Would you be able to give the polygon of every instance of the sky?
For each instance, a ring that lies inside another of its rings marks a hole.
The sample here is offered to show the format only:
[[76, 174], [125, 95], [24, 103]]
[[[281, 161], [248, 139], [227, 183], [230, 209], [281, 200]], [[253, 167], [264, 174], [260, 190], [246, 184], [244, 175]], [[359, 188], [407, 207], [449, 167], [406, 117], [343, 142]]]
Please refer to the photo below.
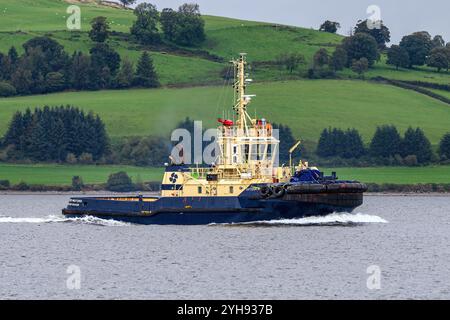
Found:
[[379, 8], [379, 15], [384, 22], [391, 30], [391, 44], [398, 43], [404, 35], [410, 34], [416, 31], [428, 31], [433, 36], [439, 34], [443, 36], [446, 41], [450, 43], [450, 0], [444, 0], [318, 0], [278, 0], [274, 1], [262, 0], [152, 0], [148, 1], [138, 0], [138, 2], [149, 2], [156, 5], [159, 11], [166, 7], [175, 8], [186, 2], [194, 2], [199, 4], [202, 14], [222, 16], [249, 20], [269, 22], [318, 29], [321, 23], [326, 20], [341, 22], [340, 34], [348, 35], [350, 30], [359, 19], [364, 19], [377, 16], [378, 9], [375, 15], [366, 13], [369, 7], [374, 5]]

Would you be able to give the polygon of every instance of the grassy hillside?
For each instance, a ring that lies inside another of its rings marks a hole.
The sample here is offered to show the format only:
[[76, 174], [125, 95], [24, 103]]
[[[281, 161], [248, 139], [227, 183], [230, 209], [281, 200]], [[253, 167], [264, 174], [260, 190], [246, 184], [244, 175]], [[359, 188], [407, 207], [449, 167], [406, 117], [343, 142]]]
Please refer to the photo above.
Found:
[[[449, 130], [450, 106], [414, 92], [386, 85], [360, 81], [324, 80], [310, 81], [299, 81], [279, 82], [250, 85], [249, 92], [257, 95], [249, 109], [250, 113], [266, 117], [272, 121], [289, 125], [297, 137], [311, 141], [317, 141], [321, 131], [324, 127], [334, 126], [343, 128], [354, 127], [360, 131], [366, 142], [370, 139], [377, 125], [394, 124], [403, 132], [409, 125], [422, 127], [433, 144], [437, 144], [442, 135]], [[188, 116], [192, 119], [205, 121], [205, 126], [216, 126], [215, 119], [223, 114], [223, 110], [231, 110], [232, 93], [230, 88], [218, 87], [195, 87], [197, 88], [112, 91], [59, 93], [49, 95], [20, 97], [0, 99], [0, 134], [4, 133], [11, 117], [16, 110], [23, 110], [27, 107], [50, 105], [72, 104], [87, 110], [92, 110], [100, 115], [105, 122], [109, 133], [113, 137], [136, 135], [161, 135], [168, 136], [178, 121]]]
[[[368, 71], [365, 75], [366, 78], [370, 78], [380, 76], [387, 78], [396, 80], [415, 81], [429, 82], [433, 83], [446, 84], [450, 84], [450, 73], [443, 71], [439, 73], [435, 71], [437, 70], [426, 66], [416, 67], [413, 69], [401, 69], [397, 70], [394, 66], [388, 65], [386, 63], [387, 57], [383, 55], [380, 61], [375, 64], [373, 68]], [[347, 69], [339, 73], [341, 76], [348, 77], [355, 77], [355, 74], [351, 70]]]
[[[125, 166], [97, 166], [41, 165], [16, 165], [0, 164], [0, 180], [5, 179], [9, 180], [13, 185], [23, 181], [29, 184], [62, 185], [70, 185], [73, 175], [80, 175], [83, 179], [84, 183], [91, 184], [97, 184], [106, 182], [109, 174], [120, 171], [126, 171], [133, 180], [135, 182], [139, 180], [144, 181], [160, 181], [163, 173], [163, 168], [149, 168]], [[361, 168], [338, 168], [334, 169], [322, 168], [327, 175], [336, 170], [340, 179], [354, 179], [369, 183], [383, 183], [404, 184], [427, 183], [450, 183], [450, 166], [436, 166], [432, 167], [421, 167], [417, 168], [403, 167]]]
[[70, 54], [77, 49], [87, 53], [93, 44], [86, 34], [90, 27], [89, 23], [95, 16], [107, 16], [111, 25], [111, 29], [124, 34], [113, 35], [109, 41], [112, 46], [124, 57], [128, 57], [135, 62], [144, 49], [151, 51], [163, 85], [171, 85], [202, 84], [221, 81], [220, 72], [227, 63], [212, 62], [197, 54], [195, 50], [203, 50], [223, 58], [225, 62], [240, 52], [247, 51], [252, 61], [261, 61], [272, 60], [285, 50], [303, 52], [309, 59], [320, 46], [326, 46], [340, 42], [340, 36], [299, 28], [275, 27], [271, 24], [210, 16], [204, 16], [207, 40], [200, 48], [179, 48], [183, 51], [176, 51], [166, 48], [143, 48], [137, 44], [129, 41], [128, 32], [135, 18], [131, 10], [120, 9], [92, 4], [77, 4], [81, 9], [82, 27], [81, 32], [67, 30], [66, 21], [69, 16], [66, 11], [69, 4], [62, 0], [3, 0], [0, 4], [0, 51], [5, 52], [13, 45], [22, 51], [22, 44], [33, 37], [45, 35], [53, 38], [62, 44]]
[[[81, 8], [81, 18], [82, 20], [81, 31], [88, 31], [90, 27], [89, 23], [94, 17], [101, 16], [106, 16], [110, 20], [111, 30], [121, 32], [128, 32], [134, 17], [132, 10], [128, 9], [116, 8], [97, 4], [94, 0], [90, 3], [81, 3], [76, 1], [54, 0], [2, 0], [0, 4], [0, 31], [29, 31], [44, 32], [60, 30], [66, 30], [66, 20], [71, 15], [67, 13], [67, 9], [71, 4], [75, 4]], [[215, 30], [230, 27], [257, 25], [264, 24], [259, 22], [245, 21], [241, 20], [210, 16], [205, 16], [206, 26], [206, 30]]]
[[[283, 52], [298, 52], [304, 54], [308, 61], [318, 49], [324, 47], [331, 51], [342, 41], [342, 36], [302, 28], [281, 26], [273, 24], [210, 16], [204, 16], [207, 41], [201, 46], [193, 51], [188, 48], [180, 48], [184, 51], [176, 51], [166, 48], [145, 48], [152, 52], [156, 67], [163, 85], [186, 85], [216, 83], [220, 81], [220, 72], [226, 64], [207, 60], [198, 54], [195, 50], [202, 50], [220, 57], [225, 61], [241, 52], [248, 52], [250, 61], [271, 61]], [[131, 10], [109, 7], [93, 3], [76, 4], [81, 7], [82, 31], [67, 31], [66, 22], [69, 15], [66, 11], [72, 0], [2, 0], [0, 4], [0, 51], [6, 52], [12, 44], [21, 51], [22, 44], [33, 37], [44, 35], [50, 36], [64, 45], [68, 53], [78, 49], [87, 53], [93, 44], [86, 34], [90, 27], [89, 22], [96, 16], [107, 16], [112, 30], [120, 33], [111, 37], [110, 44], [116, 48], [122, 56], [136, 61], [144, 49], [138, 45], [129, 41], [127, 34], [135, 18]], [[367, 75], [368, 77], [379, 76], [402, 80], [417, 80], [441, 83], [450, 83], [450, 74], [445, 72], [439, 74], [430, 68], [425, 67], [414, 70], [396, 70], [391, 66], [386, 65], [384, 57]], [[258, 70], [255, 76], [255, 81], [289, 79], [292, 75], [272, 67], [262, 71]], [[340, 74], [344, 77], [355, 77], [349, 69]], [[309, 65], [309, 62], [301, 70], [302, 74]], [[293, 78], [299, 78], [297, 73]]]

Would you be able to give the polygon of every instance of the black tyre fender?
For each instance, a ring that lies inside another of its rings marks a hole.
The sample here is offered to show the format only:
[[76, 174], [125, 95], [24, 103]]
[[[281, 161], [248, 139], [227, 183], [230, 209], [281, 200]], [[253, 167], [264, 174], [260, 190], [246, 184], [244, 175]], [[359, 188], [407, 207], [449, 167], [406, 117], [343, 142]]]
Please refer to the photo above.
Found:
[[273, 193], [273, 191], [271, 187], [269, 186], [263, 186], [262, 188], [261, 186], [260, 193], [261, 195], [266, 198], [267, 197], [271, 196]]
[[286, 189], [284, 185], [280, 185], [276, 186], [273, 190], [273, 192], [274, 196], [278, 198], [284, 196], [284, 195], [286, 191]]
[[297, 185], [293, 185], [289, 187], [288, 186], [287, 192], [290, 194], [316, 194], [326, 192], [326, 186], [322, 184], [301, 184]]

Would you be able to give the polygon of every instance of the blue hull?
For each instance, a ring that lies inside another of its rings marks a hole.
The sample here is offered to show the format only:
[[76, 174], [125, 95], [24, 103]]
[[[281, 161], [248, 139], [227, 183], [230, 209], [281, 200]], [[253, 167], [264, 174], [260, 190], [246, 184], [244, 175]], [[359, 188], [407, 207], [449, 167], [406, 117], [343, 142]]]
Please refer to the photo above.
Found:
[[297, 207], [296, 210], [265, 212], [219, 212], [196, 212], [192, 211], [188, 212], [163, 212], [148, 216], [135, 214], [111, 213], [99, 212], [71, 213], [66, 211], [65, 215], [72, 218], [89, 215], [98, 217], [104, 219], [108, 219], [138, 224], [151, 225], [193, 225], [222, 224], [241, 223], [261, 221], [269, 221], [273, 220], [301, 218], [309, 216], [322, 216], [330, 214], [334, 212], [350, 212], [354, 209], [342, 208], [318, 205], [308, 205], [301, 208]]
[[257, 192], [246, 191], [238, 197], [166, 197], [149, 199], [136, 197], [132, 198], [73, 198], [67, 208], [63, 210], [63, 214], [68, 217], [93, 216], [101, 218], [140, 224], [175, 225], [193, 225], [239, 223], [301, 218], [309, 216], [322, 216], [337, 212], [351, 212], [357, 207], [362, 205], [363, 193], [287, 194], [281, 198], [271, 199], [262, 199]]

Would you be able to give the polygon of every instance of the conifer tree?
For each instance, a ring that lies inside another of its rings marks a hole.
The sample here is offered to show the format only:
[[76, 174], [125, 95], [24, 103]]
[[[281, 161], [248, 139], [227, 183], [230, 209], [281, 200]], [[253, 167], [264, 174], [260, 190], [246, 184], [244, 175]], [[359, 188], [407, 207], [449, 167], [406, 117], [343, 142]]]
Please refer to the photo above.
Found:
[[334, 146], [332, 145], [331, 136], [331, 128], [329, 129], [325, 128], [322, 132], [319, 140], [316, 152], [318, 156], [325, 157], [330, 157], [334, 155]]
[[419, 128], [414, 129], [409, 127], [405, 133], [404, 138], [402, 142], [402, 156], [405, 157], [415, 155], [419, 164], [429, 163], [432, 159], [433, 154], [430, 141], [428, 140], [423, 131]]
[[133, 64], [130, 60], [126, 59], [124, 59], [120, 70], [117, 76], [115, 81], [116, 85], [116, 87], [121, 88], [126, 88], [130, 87], [133, 83], [134, 72], [134, 68]]
[[149, 54], [145, 51], [140, 58], [137, 68], [135, 78], [135, 85], [139, 86], [151, 88], [157, 87], [160, 85], [157, 74], [154, 68], [152, 59]]
[[345, 132], [344, 143], [344, 150], [341, 156], [348, 159], [353, 158], [359, 158], [365, 154], [365, 148], [361, 136], [357, 130], [355, 129], [349, 129]]
[[370, 154], [375, 157], [379, 157], [386, 158], [397, 155], [401, 154], [401, 145], [402, 141], [400, 135], [397, 130], [395, 126], [385, 125], [377, 128], [375, 134], [371, 142], [370, 147]]
[[80, 157], [83, 153], [85, 158], [90, 158], [96, 161], [109, 152], [109, 140], [103, 123], [99, 116], [92, 113], [86, 114], [78, 109], [73, 107], [55, 107], [51, 108], [47, 106], [41, 109], [37, 107], [32, 114], [30, 108], [23, 113], [18, 112], [13, 116], [3, 140], [2, 147], [13, 146], [15, 151], [14, 158], [21, 157], [36, 161], [64, 161], [70, 153], [75, 157]]
[[441, 157], [446, 159], [450, 159], [450, 132], [445, 135], [442, 138], [440, 142], [439, 149], [439, 153]]
[[16, 49], [13, 45], [9, 50], [8, 52], [8, 56], [12, 65], [16, 65], [18, 61], [19, 57]]
[[8, 130], [5, 135], [3, 139], [3, 144], [4, 146], [11, 145], [15, 145], [16, 147], [20, 147], [21, 142], [21, 138], [24, 133], [24, 130], [23, 117], [21, 112], [16, 112], [13, 117], [9, 125]]

